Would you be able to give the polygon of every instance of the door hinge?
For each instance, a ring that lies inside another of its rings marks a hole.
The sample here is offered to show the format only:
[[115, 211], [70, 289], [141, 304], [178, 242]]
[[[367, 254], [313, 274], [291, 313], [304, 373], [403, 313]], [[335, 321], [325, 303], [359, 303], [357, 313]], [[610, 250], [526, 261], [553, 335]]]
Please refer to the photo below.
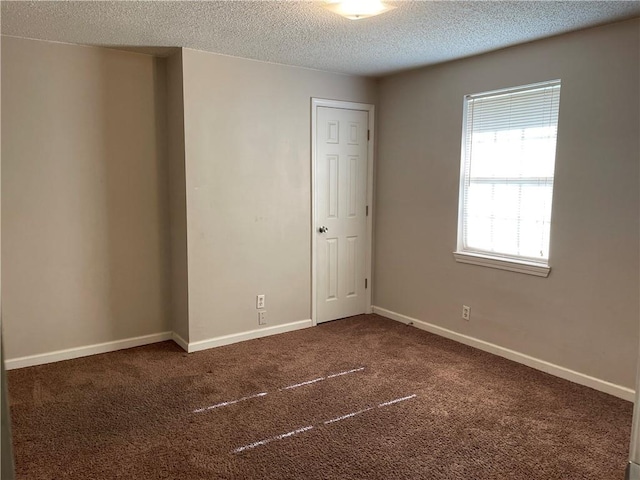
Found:
[[369, 142], [370, 138], [370, 130], [368, 130], [367, 133], [367, 139]]
[[368, 287], [368, 279], [365, 278], [365, 289], [369, 288]]
[[369, 207], [367, 204], [366, 209], [366, 216], [370, 215], [369, 214]]

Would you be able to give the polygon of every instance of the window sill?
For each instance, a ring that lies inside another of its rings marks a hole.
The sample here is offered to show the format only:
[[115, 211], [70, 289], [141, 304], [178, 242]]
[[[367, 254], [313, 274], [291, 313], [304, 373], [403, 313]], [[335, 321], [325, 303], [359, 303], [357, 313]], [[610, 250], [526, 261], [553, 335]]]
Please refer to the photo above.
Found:
[[474, 253], [464, 252], [454, 252], [453, 254], [456, 261], [462, 263], [482, 266], [542, 277], [548, 277], [551, 267], [546, 265], [519, 260], [509, 259]]

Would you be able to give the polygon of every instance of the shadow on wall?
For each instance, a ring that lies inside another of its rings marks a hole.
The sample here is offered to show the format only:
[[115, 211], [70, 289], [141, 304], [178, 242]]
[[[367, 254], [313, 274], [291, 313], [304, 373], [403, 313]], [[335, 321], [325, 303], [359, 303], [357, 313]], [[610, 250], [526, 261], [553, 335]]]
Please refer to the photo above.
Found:
[[[166, 125], [166, 72], [164, 59], [154, 58], [152, 64], [136, 62], [136, 56], [103, 56], [101, 78], [103, 123], [102, 128], [104, 183], [103, 188], [106, 216], [106, 255], [109, 315], [112, 340], [170, 330], [170, 296], [169, 273], [170, 265]], [[133, 65], [123, 69], [122, 63], [130, 60]], [[127, 75], [148, 77], [141, 81]]]

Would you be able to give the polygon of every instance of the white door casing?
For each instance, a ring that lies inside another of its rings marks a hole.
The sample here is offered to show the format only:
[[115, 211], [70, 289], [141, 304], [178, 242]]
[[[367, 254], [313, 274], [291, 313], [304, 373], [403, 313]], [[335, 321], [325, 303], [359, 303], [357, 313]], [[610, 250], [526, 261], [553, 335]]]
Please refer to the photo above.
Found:
[[368, 312], [371, 308], [371, 200], [373, 155], [371, 137], [373, 118], [373, 106], [367, 105], [314, 99], [312, 106], [312, 170], [313, 174], [312, 271], [312, 317], [314, 324]]

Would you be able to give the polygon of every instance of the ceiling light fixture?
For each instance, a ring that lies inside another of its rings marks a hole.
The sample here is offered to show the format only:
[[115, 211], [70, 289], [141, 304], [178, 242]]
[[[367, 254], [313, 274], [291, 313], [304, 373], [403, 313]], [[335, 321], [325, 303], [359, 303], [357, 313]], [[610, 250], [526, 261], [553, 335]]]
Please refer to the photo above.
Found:
[[380, 0], [330, 0], [324, 8], [352, 20], [357, 20], [382, 14], [397, 7], [386, 5]]

